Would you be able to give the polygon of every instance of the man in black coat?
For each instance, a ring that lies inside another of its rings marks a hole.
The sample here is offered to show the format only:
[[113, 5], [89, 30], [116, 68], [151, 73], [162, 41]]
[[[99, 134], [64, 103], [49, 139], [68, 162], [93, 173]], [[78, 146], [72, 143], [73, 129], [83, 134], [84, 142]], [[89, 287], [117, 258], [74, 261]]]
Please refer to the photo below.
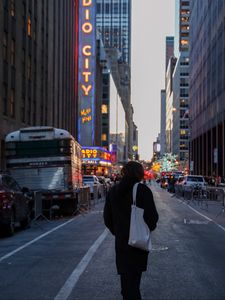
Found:
[[[121, 292], [124, 300], [141, 300], [140, 288], [140, 284], [142, 272], [147, 270], [147, 266], [148, 252], [128, 245], [131, 210], [131, 206], [133, 202], [132, 196], [132, 192], [134, 184], [141, 181], [144, 176], [144, 171], [143, 167], [139, 162], [131, 161], [126, 164], [122, 170], [122, 180], [110, 190], [106, 198], [106, 201], [104, 209], [104, 221], [106, 226], [115, 237], [116, 261], [117, 271], [121, 278]], [[144, 209], [144, 219], [150, 230], [153, 231], [156, 227], [158, 219], [158, 215], [151, 190], [145, 184], [139, 184], [137, 190], [136, 205], [139, 207]]]

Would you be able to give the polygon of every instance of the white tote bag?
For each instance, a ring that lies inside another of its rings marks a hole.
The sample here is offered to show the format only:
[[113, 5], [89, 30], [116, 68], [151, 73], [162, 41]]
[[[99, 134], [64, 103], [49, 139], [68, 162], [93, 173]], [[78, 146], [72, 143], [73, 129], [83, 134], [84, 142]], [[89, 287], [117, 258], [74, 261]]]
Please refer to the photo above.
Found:
[[151, 242], [150, 231], [147, 225], [144, 220], [143, 215], [145, 210], [136, 206], [136, 198], [137, 188], [139, 183], [136, 183], [133, 188], [133, 202], [131, 212], [130, 226], [129, 239], [128, 244], [131, 246], [142, 249], [147, 251], [151, 250], [152, 246]]

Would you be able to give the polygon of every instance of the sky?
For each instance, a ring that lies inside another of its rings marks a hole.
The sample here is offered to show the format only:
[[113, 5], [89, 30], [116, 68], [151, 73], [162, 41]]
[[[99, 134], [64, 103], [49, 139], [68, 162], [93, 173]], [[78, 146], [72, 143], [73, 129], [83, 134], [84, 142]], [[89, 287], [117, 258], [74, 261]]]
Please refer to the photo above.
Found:
[[175, 12], [175, 0], [132, 0], [132, 31], [131, 70], [131, 101], [134, 108], [134, 121], [138, 128], [139, 149], [140, 159], [149, 160], [152, 158], [153, 150], [153, 143], [156, 139], [160, 130], [160, 92], [165, 86], [165, 42], [166, 36], [173, 36], [175, 31], [175, 22], [174, 18]]

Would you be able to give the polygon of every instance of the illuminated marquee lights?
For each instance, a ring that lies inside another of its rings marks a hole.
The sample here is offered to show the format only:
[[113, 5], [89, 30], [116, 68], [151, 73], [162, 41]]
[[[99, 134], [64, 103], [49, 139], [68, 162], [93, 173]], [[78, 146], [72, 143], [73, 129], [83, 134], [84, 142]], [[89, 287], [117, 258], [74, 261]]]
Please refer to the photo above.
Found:
[[[81, 87], [85, 96], [89, 96], [89, 94], [92, 88], [92, 85], [91, 85], [89, 80], [92, 75], [92, 73], [89, 68], [90, 68], [90, 58], [92, 55], [92, 46], [90, 45], [84, 45], [82, 48], [82, 54], [84, 58], [84, 70], [82, 73], [82, 75], [86, 84], [82, 84]], [[85, 7], [84, 14], [85, 15], [84, 22], [82, 25], [82, 31], [84, 34], [88, 34], [92, 33], [93, 29], [90, 16], [90, 7], [92, 4], [92, 0], [83, 0], [82, 3], [83, 7]]]
[[83, 146], [93, 145], [95, 136], [94, 131], [94, 115], [95, 93], [95, 79], [96, 57], [96, 46], [95, 23], [95, 14], [96, 4], [94, 0], [80, 0], [79, 23], [80, 30], [79, 35], [79, 113], [78, 136], [78, 140]]
[[83, 147], [82, 150], [82, 159], [85, 160], [91, 160], [95, 159], [96, 160], [103, 161], [111, 163], [111, 153], [104, 149], [105, 148], [93, 147]]

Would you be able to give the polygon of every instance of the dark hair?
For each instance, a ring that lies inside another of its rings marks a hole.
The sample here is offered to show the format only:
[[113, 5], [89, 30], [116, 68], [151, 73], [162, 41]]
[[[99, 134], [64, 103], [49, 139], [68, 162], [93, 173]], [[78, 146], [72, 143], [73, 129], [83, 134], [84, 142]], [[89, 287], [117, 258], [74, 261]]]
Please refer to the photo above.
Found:
[[130, 178], [134, 178], [140, 181], [144, 178], [144, 169], [141, 163], [134, 161], [130, 161], [122, 168], [121, 173], [124, 176], [126, 176]]

